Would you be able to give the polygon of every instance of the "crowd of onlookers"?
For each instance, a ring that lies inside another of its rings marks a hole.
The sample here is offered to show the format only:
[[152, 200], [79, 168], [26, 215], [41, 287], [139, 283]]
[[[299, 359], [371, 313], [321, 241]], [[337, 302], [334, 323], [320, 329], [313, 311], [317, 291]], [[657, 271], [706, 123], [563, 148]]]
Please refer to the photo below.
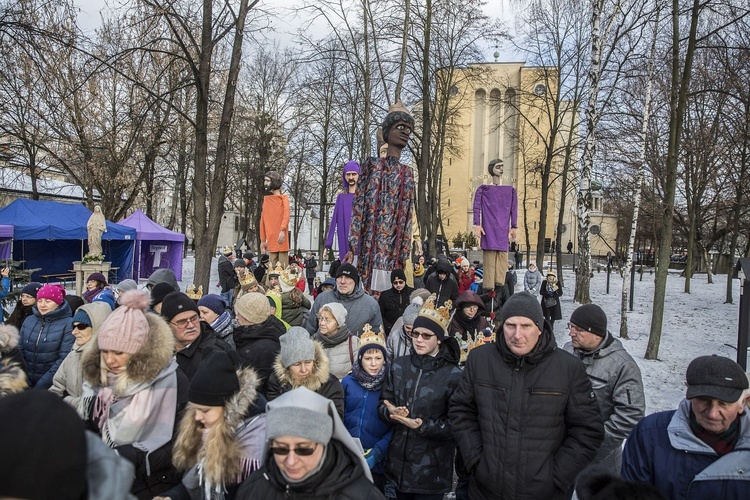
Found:
[[[509, 263], [504, 284], [484, 285], [481, 265], [462, 256], [415, 259], [413, 272], [391, 271], [391, 288], [377, 295], [364, 290], [356, 266], [336, 261], [323, 280], [312, 252], [282, 268], [250, 252], [237, 256], [227, 247], [218, 261], [219, 293], [204, 293], [192, 286], [183, 293], [171, 269], [154, 271], [142, 289], [133, 279], [111, 285], [101, 273], [90, 274], [82, 297], [71, 295], [59, 284], [29, 283], [20, 288], [20, 298], [0, 330], [0, 441], [3, 445], [0, 497], [39, 499], [95, 498], [248, 499], [299, 498], [437, 500], [453, 490], [457, 499], [571, 498], [576, 487], [580, 498], [749, 498], [750, 486], [743, 475], [750, 458], [750, 424], [745, 409], [749, 381], [740, 367], [730, 359], [713, 356], [698, 357], [687, 369], [687, 396], [677, 410], [647, 416], [639, 366], [607, 328], [607, 313], [594, 303], [576, 307], [567, 324], [571, 341], [558, 347], [552, 325], [562, 318], [559, 299], [563, 292], [553, 271], [540, 272], [533, 262], [522, 272]], [[3, 294], [12, 290], [8, 273], [3, 269]]]

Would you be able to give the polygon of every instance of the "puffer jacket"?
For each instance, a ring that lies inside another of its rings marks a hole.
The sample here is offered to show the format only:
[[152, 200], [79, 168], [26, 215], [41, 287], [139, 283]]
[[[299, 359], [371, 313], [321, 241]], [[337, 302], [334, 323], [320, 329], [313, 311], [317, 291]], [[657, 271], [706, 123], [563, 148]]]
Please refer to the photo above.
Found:
[[344, 306], [347, 312], [347, 325], [351, 333], [360, 337], [365, 324], [370, 324], [373, 331], [378, 331], [378, 327], [382, 326], [383, 322], [378, 302], [364, 291], [360, 282], [351, 294], [345, 295], [340, 294], [336, 288], [324, 292], [318, 295], [308, 316], [305, 327], [312, 336], [318, 329], [317, 314], [322, 306], [332, 302], [337, 302]]
[[406, 285], [400, 292], [393, 287], [381, 293], [378, 303], [380, 308], [385, 334], [388, 335], [396, 321], [402, 316], [405, 309], [410, 303], [410, 296], [414, 289]]
[[268, 401], [272, 401], [283, 394], [299, 387], [304, 387], [329, 399], [335, 404], [339, 416], [343, 421], [344, 415], [344, 393], [339, 379], [329, 371], [329, 359], [320, 342], [314, 341], [314, 366], [311, 374], [300, 383], [295, 381], [290, 371], [282, 365], [280, 353], [276, 358], [273, 371], [268, 382], [267, 397]]
[[750, 415], [747, 410], [740, 416], [740, 434], [733, 451], [721, 457], [707, 444], [695, 436], [690, 427], [691, 403], [685, 398], [676, 410], [666, 411], [649, 415], [639, 422], [629, 436], [625, 444], [621, 474], [627, 481], [639, 481], [651, 484], [669, 500], [744, 499], [750, 498], [750, 482], [747, 477], [747, 468], [750, 461]]
[[[420, 494], [438, 494], [450, 491], [453, 478], [453, 464], [456, 445], [451, 432], [451, 423], [448, 417], [449, 401], [460, 380], [461, 372], [457, 365], [460, 357], [458, 345], [454, 338], [445, 338], [436, 357], [414, 354], [395, 359], [382, 392], [378, 411], [381, 419], [392, 426], [393, 433], [386, 460], [386, 476], [393, 481], [399, 491]], [[421, 418], [424, 423], [415, 431], [392, 420], [384, 403], [385, 399], [396, 406], [406, 406], [409, 410], [409, 418]]]
[[236, 495], [236, 500], [284, 500], [288, 499], [311, 500], [383, 500], [383, 496], [366, 476], [356, 456], [334, 438], [329, 442], [323, 464], [318, 472], [300, 482], [291, 484], [287, 482], [278, 467], [269, 449], [266, 455], [264, 465], [250, 476], [240, 487]]
[[[311, 306], [310, 300], [300, 292], [296, 291], [289, 292], [285, 292], [281, 294], [282, 308], [282, 320], [289, 324], [291, 326], [303, 326]], [[291, 296], [292, 293], [299, 294], [302, 298], [301, 303], [296, 305], [295, 302]]]
[[75, 340], [72, 334], [72, 323], [71, 310], [66, 300], [56, 309], [44, 315], [40, 314], [37, 307], [33, 307], [34, 314], [26, 319], [20, 331], [19, 347], [26, 363], [30, 386], [46, 390], [52, 385], [53, 377], [62, 362], [71, 350]]
[[540, 291], [540, 287], [542, 282], [542, 278], [541, 274], [537, 268], [534, 272], [527, 269], [524, 276], [524, 291], [528, 291], [535, 294]]
[[[441, 260], [437, 265], [437, 271], [426, 280], [426, 288], [431, 293], [437, 295], [437, 306], [439, 307], [445, 304], [447, 300], [455, 301], [459, 295], [457, 282], [453, 276], [454, 272], [450, 264]], [[448, 275], [442, 282], [437, 275], [441, 272]]]
[[632, 357], [627, 352], [620, 341], [607, 332], [599, 347], [591, 351], [575, 349], [570, 341], [564, 345], [564, 350], [574, 354], [581, 359], [595, 392], [604, 423], [605, 439], [592, 463], [607, 467], [615, 474], [619, 473], [622, 451], [622, 443], [635, 426], [645, 416], [645, 399], [640, 369]]
[[351, 436], [359, 439], [365, 451], [370, 450], [370, 454], [374, 459], [375, 466], [371, 469], [374, 473], [382, 474], [384, 469], [384, 461], [392, 434], [391, 426], [380, 419], [378, 415], [378, 408], [379, 400], [382, 389], [374, 390], [365, 389], [357, 380], [353, 374], [349, 374], [342, 381], [345, 399], [345, 412], [344, 423]]
[[578, 475], [593, 459], [604, 437], [602, 421], [594, 392], [580, 360], [558, 348], [549, 325], [545, 323], [543, 331], [534, 349], [527, 355], [519, 358], [510, 351], [503, 335], [498, 335], [497, 342], [474, 348], [469, 356], [458, 387], [452, 397], [450, 413], [454, 434], [467, 469], [471, 474], [469, 495], [473, 499], [563, 499]]
[[[78, 410], [83, 384], [83, 375], [80, 363], [82, 353], [87, 346], [96, 344], [96, 334], [106, 318], [112, 311], [109, 305], [103, 302], [96, 302], [83, 305], [78, 309], [86, 312], [92, 323], [92, 336], [88, 343], [82, 346], [76, 344], [60, 366], [53, 378], [53, 384], [49, 390], [61, 397], [74, 408]], [[80, 416], [85, 419], [85, 414]]]
[[268, 380], [273, 370], [273, 363], [280, 350], [280, 336], [286, 332], [286, 328], [276, 316], [270, 316], [267, 320], [262, 323], [255, 325], [237, 326], [234, 331], [234, 338], [238, 353], [244, 366], [249, 366], [254, 368], [261, 380], [260, 390], [263, 394], [267, 393]]

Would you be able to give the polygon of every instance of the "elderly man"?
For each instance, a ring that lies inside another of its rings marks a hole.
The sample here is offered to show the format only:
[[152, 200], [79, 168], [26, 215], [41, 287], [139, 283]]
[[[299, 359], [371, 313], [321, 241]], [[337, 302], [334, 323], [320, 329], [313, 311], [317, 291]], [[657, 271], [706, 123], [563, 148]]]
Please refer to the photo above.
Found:
[[471, 474], [469, 497], [475, 500], [517, 498], [540, 499], [548, 500], [570, 498], [575, 478], [594, 458], [604, 436], [601, 416], [591, 384], [580, 360], [558, 349], [549, 324], [545, 323], [540, 305], [535, 296], [528, 293], [517, 293], [505, 303], [500, 316], [501, 331], [496, 342], [474, 348], [469, 355], [458, 387], [451, 398], [450, 416], [454, 435], [462, 455], [466, 470]]
[[649, 415], [639, 422], [626, 441], [621, 472], [623, 479], [651, 483], [668, 499], [750, 499], [750, 483], [747, 472], [750, 468], [750, 420], [745, 405], [748, 399], [748, 379], [740, 366], [729, 358], [714, 355], [698, 357], [688, 365], [686, 376], [687, 389], [686, 396], [677, 409]]
[[360, 278], [356, 268], [350, 264], [342, 264], [337, 272], [335, 289], [320, 293], [314, 302], [306, 320], [305, 327], [312, 336], [318, 329], [318, 321], [317, 316], [321, 307], [329, 303], [336, 302], [341, 303], [347, 311], [347, 326], [352, 334], [357, 336], [361, 335], [365, 324], [370, 324], [373, 330], [377, 331], [383, 323], [378, 301], [365, 293], [361, 285]]
[[592, 463], [605, 468], [613, 474], [619, 474], [622, 457], [622, 442], [645, 414], [645, 400], [641, 373], [635, 361], [626, 351], [619, 340], [615, 339], [607, 330], [607, 317], [602, 308], [594, 304], [586, 304], [575, 309], [570, 318], [569, 329], [571, 341], [565, 344], [564, 350], [573, 353], [582, 360], [594, 390], [604, 422], [605, 439]]

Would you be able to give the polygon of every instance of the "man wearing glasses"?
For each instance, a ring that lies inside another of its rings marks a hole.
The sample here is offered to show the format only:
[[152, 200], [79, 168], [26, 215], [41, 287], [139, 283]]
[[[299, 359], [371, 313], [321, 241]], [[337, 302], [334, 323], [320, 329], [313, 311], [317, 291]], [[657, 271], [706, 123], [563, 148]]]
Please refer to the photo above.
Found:
[[607, 318], [605, 312], [597, 304], [587, 304], [574, 309], [568, 325], [571, 342], [564, 344], [564, 350], [573, 353], [582, 360], [588, 376], [592, 383], [604, 422], [605, 439], [591, 465], [599, 465], [616, 475], [620, 472], [622, 457], [622, 443], [634, 427], [645, 416], [645, 398], [640, 370], [632, 357], [626, 351], [619, 340], [615, 339], [607, 329]]
[[203, 351], [209, 347], [226, 351], [232, 350], [230, 346], [219, 338], [206, 322], [200, 322], [200, 312], [195, 301], [183, 293], [174, 291], [168, 294], [162, 301], [161, 314], [169, 324], [175, 343], [175, 357], [178, 364], [187, 377], [191, 380], [203, 358]]

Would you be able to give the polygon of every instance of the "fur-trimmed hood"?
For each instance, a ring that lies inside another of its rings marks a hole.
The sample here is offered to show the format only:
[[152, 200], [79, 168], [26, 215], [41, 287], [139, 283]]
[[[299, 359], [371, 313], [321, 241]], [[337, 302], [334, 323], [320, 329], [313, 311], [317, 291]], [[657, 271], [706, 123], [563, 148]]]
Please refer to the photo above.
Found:
[[19, 340], [19, 330], [13, 325], [6, 324], [4, 325], [0, 325], [0, 357], [2, 357], [2, 353], [7, 353], [17, 347]]
[[211, 485], [226, 485], [237, 484], [259, 466], [262, 458], [262, 447], [265, 440], [265, 399], [258, 391], [262, 381], [253, 368], [248, 367], [237, 370], [240, 388], [224, 405], [223, 420], [210, 429], [204, 438], [204, 431], [195, 419], [196, 408], [190, 403], [181, 420], [174, 447], [173, 462], [178, 469], [185, 470], [192, 469], [202, 461], [203, 465], [196, 473], [204, 476]]
[[5, 359], [0, 359], [0, 397], [2, 397], [22, 392], [28, 388], [26, 373], [19, 364], [9, 358]]
[[282, 387], [288, 385], [295, 389], [299, 387], [304, 387], [316, 393], [329, 379], [330, 373], [330, 361], [321, 343], [317, 341], [313, 341], [314, 347], [314, 361], [312, 373], [300, 384], [296, 384], [290, 370], [284, 367], [281, 361], [281, 354], [277, 355], [274, 365], [274, 371]]
[[[132, 355], [127, 365], [126, 377], [128, 383], [140, 384], [154, 379], [169, 363], [174, 353], [174, 338], [170, 327], [162, 317], [154, 313], [145, 313], [150, 328], [145, 346], [138, 352]], [[101, 387], [101, 356], [95, 339], [88, 344], [82, 355], [81, 364], [84, 379], [93, 387]]]

